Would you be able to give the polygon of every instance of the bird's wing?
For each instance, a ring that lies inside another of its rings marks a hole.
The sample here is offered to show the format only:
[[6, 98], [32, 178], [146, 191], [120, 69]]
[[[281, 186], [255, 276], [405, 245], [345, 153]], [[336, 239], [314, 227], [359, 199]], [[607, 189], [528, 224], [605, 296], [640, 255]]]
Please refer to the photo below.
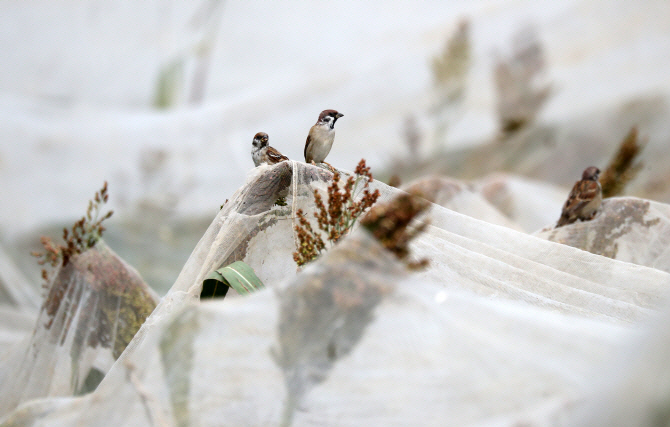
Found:
[[311, 142], [311, 130], [307, 137], [305, 146], [304, 151], [304, 153], [305, 161], [309, 163], [309, 161], [307, 158], [307, 150]]
[[580, 181], [575, 185], [576, 191], [576, 195], [572, 201], [572, 205], [575, 211], [579, 212], [582, 208], [595, 199], [598, 195], [600, 191], [600, 188], [597, 181], [584, 180], [586, 181]]
[[584, 207], [598, 196], [600, 189], [597, 181], [582, 180], [576, 182], [572, 189], [568, 198], [563, 207], [560, 223], [567, 221], [575, 220], [579, 215], [581, 211]]
[[270, 159], [274, 162], [277, 163], [285, 160], [289, 160], [288, 157], [287, 157], [283, 155], [278, 151], [272, 147], [268, 147], [267, 154]]

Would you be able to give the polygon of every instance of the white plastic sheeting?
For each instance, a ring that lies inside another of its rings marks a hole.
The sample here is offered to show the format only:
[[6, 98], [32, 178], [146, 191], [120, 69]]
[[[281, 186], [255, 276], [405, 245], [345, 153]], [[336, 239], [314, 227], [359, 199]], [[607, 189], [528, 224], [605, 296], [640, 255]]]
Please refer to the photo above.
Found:
[[39, 298], [35, 289], [31, 286], [29, 281], [12, 261], [10, 256], [0, 245], [0, 305], [6, 305], [16, 307], [20, 307], [25, 309], [32, 307], [36, 310], [39, 304]]
[[555, 229], [549, 227], [538, 232], [534, 235], [553, 241], [562, 243], [608, 257], [651, 267], [670, 272], [670, 209], [668, 205], [638, 198], [627, 197], [606, 199], [603, 203], [599, 214], [591, 221], [577, 223]]
[[24, 402], [37, 398], [49, 396], [67, 396], [84, 393], [94, 389], [131, 340], [137, 330], [156, 305], [157, 298], [135, 270], [123, 261], [100, 239], [95, 246], [78, 255], [73, 256], [52, 275], [49, 285], [49, 290], [36, 321], [19, 317], [16, 313], [6, 313], [4, 328], [20, 327], [30, 320], [34, 327], [24, 340], [7, 350], [0, 366], [0, 413], [5, 414]]
[[407, 191], [422, 194], [436, 204], [457, 212], [488, 222], [505, 226], [522, 231], [521, 227], [485, 198], [472, 184], [462, 181], [439, 176], [425, 177], [412, 182], [402, 188]]
[[[6, 415], [1, 425], [66, 426], [128, 425], [135, 426], [235, 425], [240, 426], [294, 425], [299, 426], [419, 425], [426, 426], [502, 425], [612, 425], [588, 417], [609, 406], [616, 407], [624, 392], [603, 394], [598, 378], [603, 378], [603, 366], [618, 366], [621, 379], [648, 367], [643, 363], [623, 364], [616, 358], [632, 345], [666, 336], [649, 332], [648, 324], [665, 308], [670, 275], [660, 270], [608, 258], [475, 219], [434, 205], [423, 219], [431, 224], [411, 246], [416, 257], [429, 257], [430, 265], [425, 271], [409, 273], [362, 228], [356, 231], [298, 274], [291, 258], [296, 243], [292, 227], [296, 208], [313, 212], [312, 189], [325, 189], [328, 172], [301, 163], [290, 162], [254, 169], [243, 186], [220, 211], [190, 257], [174, 285], [93, 393], [81, 397], [35, 400]], [[197, 303], [201, 282], [209, 271], [240, 258], [252, 266], [269, 288], [249, 297]], [[640, 408], [659, 401], [648, 401], [658, 379], [649, 374], [634, 384]], [[645, 345], [642, 354], [663, 370], [670, 358], [664, 345]], [[374, 183], [386, 201], [401, 190]], [[627, 419], [629, 425], [655, 425], [640, 418], [642, 408]], [[287, 207], [272, 206], [279, 195], [286, 195]], [[654, 204], [656, 215], [670, 207]]]
[[434, 175], [417, 179], [402, 187], [405, 191], [417, 191], [425, 195], [435, 203], [454, 211], [488, 222], [531, 233], [541, 229], [548, 224], [555, 223], [560, 214], [562, 206], [569, 193], [569, 189], [507, 173], [494, 173], [475, 181], [468, 181]]
[[549, 224], [554, 223], [560, 215], [562, 206], [569, 194], [569, 188], [563, 188], [544, 182], [504, 173], [494, 173], [483, 178], [476, 183], [476, 187], [485, 199], [510, 219], [520, 226], [525, 232], [534, 232]]

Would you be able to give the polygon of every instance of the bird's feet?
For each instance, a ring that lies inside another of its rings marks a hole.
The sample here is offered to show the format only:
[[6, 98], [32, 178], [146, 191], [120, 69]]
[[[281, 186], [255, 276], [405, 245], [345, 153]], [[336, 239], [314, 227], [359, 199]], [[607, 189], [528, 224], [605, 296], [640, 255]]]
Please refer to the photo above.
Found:
[[324, 168], [328, 170], [333, 173], [337, 172], [337, 169], [333, 167], [333, 166], [326, 162], [321, 162], [317, 163], [313, 160], [312, 160], [307, 164], [310, 164], [319, 167]]
[[337, 171], [337, 169], [333, 167], [333, 166], [328, 163], [324, 161], [322, 164], [326, 165], [327, 169], [331, 171], [332, 173], [336, 173]]

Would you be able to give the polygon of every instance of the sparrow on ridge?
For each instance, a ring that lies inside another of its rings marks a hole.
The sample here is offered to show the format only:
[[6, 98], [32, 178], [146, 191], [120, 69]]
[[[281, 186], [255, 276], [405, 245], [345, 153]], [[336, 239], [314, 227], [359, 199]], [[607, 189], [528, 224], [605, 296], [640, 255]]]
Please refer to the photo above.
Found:
[[307, 138], [304, 150], [305, 162], [314, 164], [319, 163], [324, 163], [329, 166], [329, 164], [324, 162], [331, 149], [335, 135], [335, 130], [334, 128], [335, 122], [344, 115], [332, 109], [328, 109], [321, 112], [315, 125], [311, 127]]
[[252, 144], [252, 148], [251, 152], [253, 161], [256, 167], [264, 163], [266, 164], [273, 165], [283, 161], [289, 160], [286, 156], [282, 155], [279, 151], [269, 145], [269, 138], [267, 134], [263, 132], [258, 132], [254, 137]]
[[557, 223], [556, 228], [576, 222], [578, 219], [583, 221], [592, 219], [596, 214], [601, 205], [602, 199], [602, 193], [601, 186], [598, 180], [600, 171], [596, 166], [590, 166], [584, 170], [581, 180], [575, 183], [563, 207], [561, 216]]

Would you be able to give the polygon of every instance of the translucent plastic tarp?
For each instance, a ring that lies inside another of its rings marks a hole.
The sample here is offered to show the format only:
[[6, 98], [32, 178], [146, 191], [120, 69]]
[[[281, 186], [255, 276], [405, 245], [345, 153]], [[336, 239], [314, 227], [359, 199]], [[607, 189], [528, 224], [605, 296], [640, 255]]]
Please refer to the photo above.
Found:
[[611, 258], [651, 267], [670, 272], [670, 206], [652, 201], [628, 197], [604, 199], [599, 213], [593, 220], [575, 223], [555, 229], [548, 228], [535, 233], [536, 236], [568, 245]]
[[511, 220], [527, 232], [534, 232], [556, 221], [560, 215], [561, 209], [569, 193], [569, 188], [562, 188], [548, 183], [510, 174], [494, 173], [483, 178], [475, 183], [475, 186], [485, 199]]
[[39, 306], [40, 299], [38, 294], [28, 280], [14, 263], [8, 253], [0, 245], [0, 306], [9, 306], [18, 308], [31, 309], [36, 311]]
[[439, 176], [433, 176], [425, 178], [419, 179], [402, 188], [409, 192], [414, 192], [422, 194], [438, 205], [463, 214], [491, 223], [505, 226], [522, 231], [522, 228], [510, 218], [494, 206], [487, 200], [475, 189], [474, 185], [457, 180]]
[[3, 364], [8, 352], [23, 338], [31, 331], [35, 323], [41, 299], [36, 289], [13, 262], [7, 252], [0, 245], [0, 370]]
[[555, 223], [560, 214], [562, 206], [568, 195], [570, 189], [564, 189], [550, 184], [511, 174], [495, 173], [478, 180], [470, 182], [442, 176], [431, 176], [415, 180], [402, 188], [408, 191], [418, 191], [430, 198], [434, 203], [460, 213], [488, 222], [531, 233], [541, 229], [549, 224]]
[[[135, 270], [122, 261], [101, 239], [94, 247], [72, 257], [52, 275], [48, 291], [31, 334], [7, 351], [0, 367], [0, 414], [5, 414], [25, 401], [46, 396], [68, 396], [85, 393], [94, 389], [123, 351], [143, 322], [157, 304], [157, 298]], [[14, 313], [10, 320], [16, 322], [22, 319]]]
[[[596, 408], [602, 367], [645, 336], [648, 323], [665, 307], [670, 275], [657, 269], [614, 260], [479, 220], [434, 205], [421, 220], [430, 224], [411, 246], [416, 258], [429, 258], [430, 266], [424, 271], [410, 272], [361, 228], [298, 273], [291, 256], [297, 239], [293, 230], [296, 209], [314, 212], [313, 189], [325, 190], [330, 173], [298, 162], [255, 168], [244, 185], [221, 210], [192, 253], [172, 289], [153, 312], [94, 392], [77, 398], [32, 400], [5, 417], [2, 425], [69, 426], [125, 425], [130, 426], [232, 425], [245, 426], [290, 425], [299, 426], [418, 425], [576, 425], [578, 412]], [[253, 267], [269, 289], [248, 297], [197, 303], [202, 281], [210, 271], [239, 259]], [[383, 202], [401, 191], [375, 182]], [[286, 199], [287, 207], [273, 205], [280, 196]]]

